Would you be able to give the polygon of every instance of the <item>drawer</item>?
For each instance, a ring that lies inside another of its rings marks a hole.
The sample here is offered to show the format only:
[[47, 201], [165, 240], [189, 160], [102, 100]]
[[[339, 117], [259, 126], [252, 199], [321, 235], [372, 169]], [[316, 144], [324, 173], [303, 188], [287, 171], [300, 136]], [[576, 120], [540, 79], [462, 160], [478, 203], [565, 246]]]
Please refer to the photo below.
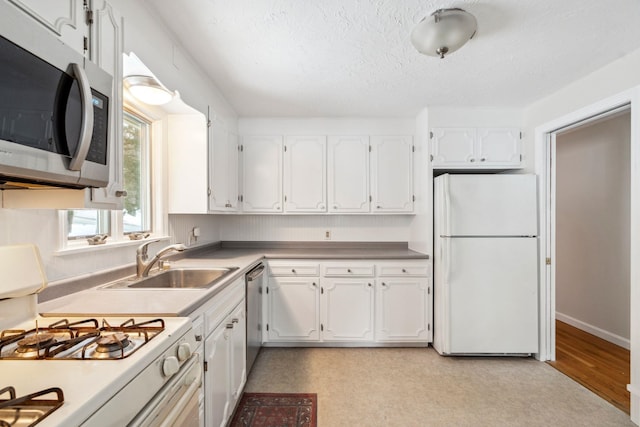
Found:
[[204, 313], [206, 337], [229, 315], [229, 313], [245, 298], [245, 287], [244, 278], [237, 280], [219, 294], [214, 297], [210, 308]]
[[357, 263], [332, 263], [323, 265], [323, 277], [373, 277], [375, 274], [375, 269], [374, 264], [366, 263], [367, 264]]
[[287, 276], [291, 277], [304, 276], [319, 276], [319, 263], [291, 263], [293, 262], [281, 263], [269, 262], [270, 276]]
[[388, 277], [419, 276], [428, 277], [430, 274], [429, 264], [417, 263], [392, 263], [387, 264], [378, 264], [378, 277]]

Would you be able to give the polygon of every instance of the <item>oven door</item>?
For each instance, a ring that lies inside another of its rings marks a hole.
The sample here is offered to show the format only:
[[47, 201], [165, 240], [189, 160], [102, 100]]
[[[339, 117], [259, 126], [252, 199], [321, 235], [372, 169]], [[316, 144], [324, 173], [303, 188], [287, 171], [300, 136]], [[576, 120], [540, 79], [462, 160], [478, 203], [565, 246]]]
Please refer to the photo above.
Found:
[[131, 422], [128, 426], [133, 427], [196, 427], [200, 426], [199, 417], [199, 392], [202, 382], [202, 370], [197, 352], [191, 358], [174, 377], [170, 382], [166, 384]]

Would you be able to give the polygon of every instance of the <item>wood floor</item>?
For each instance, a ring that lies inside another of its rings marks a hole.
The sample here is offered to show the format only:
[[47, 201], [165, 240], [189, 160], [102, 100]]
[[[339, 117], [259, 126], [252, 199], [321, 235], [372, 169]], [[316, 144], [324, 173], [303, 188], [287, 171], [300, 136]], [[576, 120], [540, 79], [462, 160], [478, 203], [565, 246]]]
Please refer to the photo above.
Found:
[[553, 367], [573, 379], [626, 413], [630, 413], [630, 395], [625, 386], [630, 382], [630, 351], [560, 321], [556, 321], [556, 361], [548, 363]]

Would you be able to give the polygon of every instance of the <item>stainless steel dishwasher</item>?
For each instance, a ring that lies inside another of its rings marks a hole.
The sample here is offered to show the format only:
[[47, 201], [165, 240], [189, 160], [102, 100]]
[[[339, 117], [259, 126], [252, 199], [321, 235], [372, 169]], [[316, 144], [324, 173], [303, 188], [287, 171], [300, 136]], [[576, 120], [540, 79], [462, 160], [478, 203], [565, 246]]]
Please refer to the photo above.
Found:
[[246, 365], [248, 375], [260, 350], [262, 341], [262, 297], [264, 264], [260, 263], [245, 275], [246, 291], [247, 334]]

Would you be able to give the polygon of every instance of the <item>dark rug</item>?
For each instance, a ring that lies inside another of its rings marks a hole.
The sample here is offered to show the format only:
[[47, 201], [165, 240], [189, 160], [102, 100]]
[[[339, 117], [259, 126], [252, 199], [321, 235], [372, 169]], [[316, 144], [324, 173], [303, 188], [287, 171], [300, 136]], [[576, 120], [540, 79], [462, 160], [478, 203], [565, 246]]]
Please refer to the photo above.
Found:
[[313, 393], [307, 394], [285, 393], [244, 393], [239, 403], [229, 427], [317, 427], [317, 395]]

